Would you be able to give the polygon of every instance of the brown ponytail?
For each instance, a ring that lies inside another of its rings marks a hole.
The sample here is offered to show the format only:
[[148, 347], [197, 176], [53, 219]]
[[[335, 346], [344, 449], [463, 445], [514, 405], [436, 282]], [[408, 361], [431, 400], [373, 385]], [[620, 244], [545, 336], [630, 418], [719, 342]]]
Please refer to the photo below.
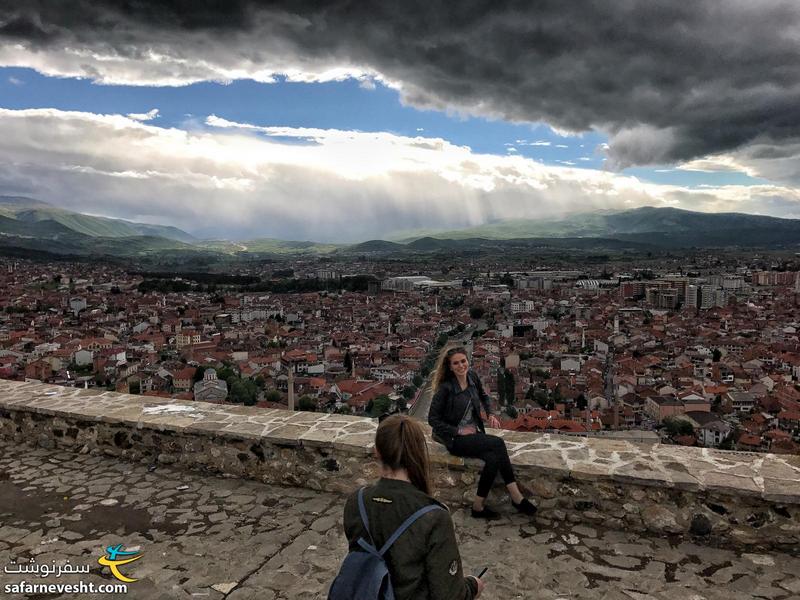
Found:
[[421, 491], [432, 496], [432, 489], [428, 449], [423, 429], [419, 422], [406, 415], [393, 415], [381, 422], [376, 432], [375, 445], [382, 463], [387, 467], [393, 470], [405, 469], [412, 484]]

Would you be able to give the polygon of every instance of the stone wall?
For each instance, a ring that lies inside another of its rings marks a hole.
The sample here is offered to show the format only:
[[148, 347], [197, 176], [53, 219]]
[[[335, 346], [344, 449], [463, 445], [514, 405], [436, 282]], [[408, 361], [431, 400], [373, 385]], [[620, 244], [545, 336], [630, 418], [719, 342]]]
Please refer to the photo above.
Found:
[[[276, 484], [347, 493], [377, 477], [377, 466], [371, 457], [376, 422], [364, 418], [180, 401], [0, 380], [0, 438], [78, 453], [99, 453], [152, 465], [168, 464]], [[624, 441], [495, 431], [506, 440], [519, 482], [532, 493], [540, 508], [537, 521], [545, 527], [550, 521], [589, 524], [628, 530], [692, 536], [714, 543], [796, 548], [800, 542], [800, 457], [638, 444]], [[437, 494], [446, 502], [471, 502], [481, 463], [448, 455], [440, 445], [430, 442]], [[499, 485], [489, 502], [503, 510], [512, 510]]]

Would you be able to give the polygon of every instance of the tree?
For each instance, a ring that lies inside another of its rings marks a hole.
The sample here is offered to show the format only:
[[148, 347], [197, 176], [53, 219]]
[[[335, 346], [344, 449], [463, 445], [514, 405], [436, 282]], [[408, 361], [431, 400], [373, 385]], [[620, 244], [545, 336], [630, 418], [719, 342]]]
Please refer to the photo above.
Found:
[[413, 397], [417, 389], [413, 386], [405, 386], [402, 391], [401, 393], [404, 399], [409, 400]]
[[247, 379], [242, 379], [234, 376], [229, 382], [229, 390], [228, 400], [233, 403], [240, 403], [249, 406], [254, 405], [256, 401], [258, 390], [257, 386], [254, 381]]
[[343, 361], [345, 371], [349, 373], [352, 371], [353, 365], [353, 359], [348, 349], [345, 353]]
[[512, 405], [508, 405], [505, 407], [505, 411], [511, 419], [513, 419], [517, 418], [518, 414], [518, 412], [516, 408]]
[[498, 402], [500, 406], [506, 405], [506, 395], [505, 376], [503, 371], [498, 370], [497, 375], [497, 382]]
[[207, 368], [208, 367], [202, 366], [200, 366], [196, 368], [193, 378], [193, 382], [197, 382], [203, 380], [204, 374]]
[[738, 439], [739, 432], [736, 430], [734, 430], [721, 442], [718, 448], [722, 450], [734, 450], [735, 441]]
[[311, 396], [307, 395], [304, 395], [299, 398], [298, 405], [299, 410], [303, 411], [314, 412], [317, 410], [317, 400]]
[[534, 401], [540, 405], [541, 407], [546, 408], [549, 402], [549, 398], [547, 392], [541, 389], [538, 389], [534, 391], [533, 397]]
[[471, 319], [477, 320], [481, 318], [485, 313], [485, 309], [479, 306], [475, 306], [470, 308], [469, 314]]
[[684, 419], [680, 419], [673, 417], [667, 417], [664, 421], [665, 428], [671, 437], [686, 435], [690, 435], [694, 433], [693, 425]]
[[367, 409], [371, 417], [377, 417], [390, 411], [392, 404], [391, 400], [387, 395], [382, 395], [377, 397], [369, 403]]
[[415, 387], [419, 388], [422, 384], [424, 380], [422, 376], [416, 373], [412, 379], [412, 383], [413, 383]]
[[506, 369], [504, 373], [503, 381], [505, 389], [505, 403], [509, 405], [513, 405], [516, 399], [515, 396], [515, 378], [512, 372]]
[[588, 401], [583, 393], [581, 393], [576, 399], [576, 405], [578, 409], [582, 411], [586, 409], [588, 405]]
[[713, 362], [715, 363], [719, 362], [722, 356], [722, 352], [718, 349], [714, 349], [713, 352]]
[[236, 374], [230, 366], [225, 365], [217, 371], [218, 379], [223, 380], [227, 382], [230, 388], [233, 380], [237, 378]]
[[267, 391], [265, 396], [265, 400], [269, 402], [276, 403], [281, 400], [281, 393], [274, 389], [270, 389], [272, 390]]
[[560, 384], [558, 384], [553, 391], [552, 395], [551, 397], [554, 403], [558, 403], [561, 402], [562, 398], [560, 387]]

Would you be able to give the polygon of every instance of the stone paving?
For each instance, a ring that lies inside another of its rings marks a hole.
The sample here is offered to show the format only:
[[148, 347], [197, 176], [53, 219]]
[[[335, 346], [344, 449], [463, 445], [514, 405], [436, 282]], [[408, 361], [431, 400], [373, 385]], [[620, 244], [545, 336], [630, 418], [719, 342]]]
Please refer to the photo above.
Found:
[[[347, 549], [340, 527], [343, 496], [304, 489], [277, 487], [236, 478], [225, 478], [160, 466], [122, 462], [112, 458], [19, 446], [0, 441], [0, 564], [81, 564], [91, 569], [82, 579], [99, 585], [117, 581], [97, 561], [106, 546], [119, 544], [141, 551], [142, 559], [119, 569], [139, 581], [129, 584], [127, 595], [33, 595], [28, 598], [113, 598], [242, 600], [325, 599], [329, 583]], [[462, 507], [454, 508], [453, 516], [465, 566], [469, 571], [488, 564], [486, 599], [733, 600], [752, 598], [787, 600], [800, 597], [800, 557], [780, 553], [740, 552], [578, 525], [554, 524], [544, 520], [531, 522], [513, 513], [490, 525], [472, 520]], [[5, 585], [25, 580], [52, 583], [78, 582], [80, 575], [38, 577], [0, 573], [0, 597], [27, 597], [3, 593]]]

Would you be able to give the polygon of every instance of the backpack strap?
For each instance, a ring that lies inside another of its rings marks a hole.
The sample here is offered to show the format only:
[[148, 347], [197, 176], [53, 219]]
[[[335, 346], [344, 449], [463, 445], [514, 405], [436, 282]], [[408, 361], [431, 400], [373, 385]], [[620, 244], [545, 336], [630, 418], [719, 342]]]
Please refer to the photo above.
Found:
[[377, 550], [374, 545], [374, 541], [371, 534], [363, 496], [365, 487], [359, 489], [357, 496], [360, 514], [364, 528], [371, 543], [367, 543], [362, 537], [357, 541], [361, 547], [373, 554], [377, 554]]
[[405, 520], [390, 537], [379, 551], [379, 555], [383, 556], [398, 538], [417, 520], [424, 515], [434, 510], [445, 510], [441, 506], [433, 504], [419, 509]]
[[443, 507], [437, 504], [432, 504], [421, 508], [406, 519], [395, 531], [385, 543], [381, 549], [377, 550], [369, 528], [369, 524], [364, 501], [363, 494], [365, 488], [361, 487], [358, 492], [358, 499], [359, 509], [363, 525], [366, 532], [369, 537], [369, 543], [362, 538], [359, 538], [358, 543], [363, 549], [371, 554], [382, 557], [399, 537], [417, 520], [424, 515], [434, 510], [444, 510]]

